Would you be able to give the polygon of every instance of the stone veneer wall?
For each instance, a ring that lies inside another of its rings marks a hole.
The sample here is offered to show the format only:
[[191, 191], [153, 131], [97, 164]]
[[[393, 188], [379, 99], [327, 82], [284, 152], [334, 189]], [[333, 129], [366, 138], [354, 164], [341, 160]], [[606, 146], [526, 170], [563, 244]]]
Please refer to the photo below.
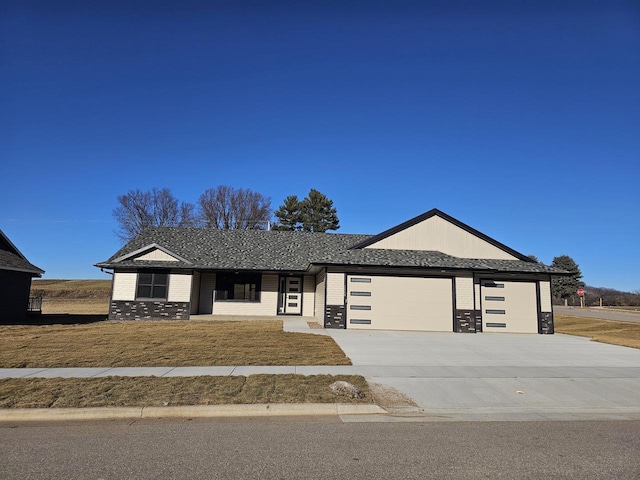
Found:
[[538, 328], [540, 334], [554, 334], [554, 327], [553, 312], [540, 312], [539, 315], [539, 330]]
[[325, 309], [325, 315], [324, 328], [346, 329], [346, 314], [344, 305], [327, 305]]
[[109, 320], [170, 320], [175, 319], [186, 320], [190, 318], [190, 302], [148, 301], [130, 301], [112, 300], [110, 304]]
[[[455, 317], [456, 318], [455, 329], [456, 332], [467, 333], [475, 333], [481, 330], [481, 310], [457, 309]], [[480, 328], [478, 331], [478, 322], [480, 324]]]

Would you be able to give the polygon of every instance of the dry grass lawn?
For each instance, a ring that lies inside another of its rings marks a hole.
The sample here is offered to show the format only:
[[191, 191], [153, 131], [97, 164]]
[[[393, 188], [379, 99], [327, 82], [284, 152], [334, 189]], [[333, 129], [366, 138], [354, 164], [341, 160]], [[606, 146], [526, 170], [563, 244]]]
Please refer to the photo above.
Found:
[[563, 315], [554, 315], [554, 322], [555, 332], [559, 333], [590, 337], [592, 340], [617, 345], [636, 348], [640, 348], [640, 323], [610, 321]]
[[[208, 376], [163, 378], [157, 377], [128, 377], [32, 379], [0, 379], [0, 408], [64, 408], [184, 405], [242, 404], [267, 403], [372, 403], [372, 398], [365, 379], [360, 376], [341, 376], [319, 375], [313, 376], [291, 375], [253, 375], [246, 377], [212, 377]], [[345, 380], [355, 385], [365, 393], [365, 399], [338, 397], [329, 390], [329, 385], [337, 380]]]
[[102, 322], [83, 325], [0, 326], [0, 368], [37, 367], [106, 367], [135, 366], [220, 366], [243, 365], [351, 365], [350, 361], [334, 341], [328, 336], [301, 333], [283, 332], [281, 321], [240, 322], [172, 321], [146, 321], [142, 322]]
[[105, 320], [109, 310], [109, 299], [95, 299], [91, 298], [71, 299], [66, 299], [50, 298], [44, 297], [42, 305], [42, 315], [61, 314], [84, 315], [105, 315]]

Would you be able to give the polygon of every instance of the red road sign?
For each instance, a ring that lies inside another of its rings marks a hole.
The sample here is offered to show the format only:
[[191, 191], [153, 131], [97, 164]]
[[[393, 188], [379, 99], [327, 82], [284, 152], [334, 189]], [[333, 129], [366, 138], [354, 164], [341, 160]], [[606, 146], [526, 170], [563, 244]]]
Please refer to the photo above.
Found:
[[584, 289], [580, 288], [577, 291], [578, 296], [582, 297], [583, 295], [584, 297]]

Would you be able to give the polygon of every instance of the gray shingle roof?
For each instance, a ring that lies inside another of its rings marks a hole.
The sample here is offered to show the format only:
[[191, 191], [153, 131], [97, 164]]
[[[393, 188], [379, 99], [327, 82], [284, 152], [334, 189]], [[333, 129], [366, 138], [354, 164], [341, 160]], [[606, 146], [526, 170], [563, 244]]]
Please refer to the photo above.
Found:
[[30, 273], [40, 276], [44, 271], [35, 266], [25, 259], [11, 252], [4, 250], [0, 250], [0, 270], [5, 270], [18, 271]]
[[29, 262], [26, 258], [0, 229], [0, 270], [7, 270], [24, 272], [33, 274], [35, 276], [39, 276], [45, 272]]
[[563, 271], [539, 263], [520, 260], [472, 259], [455, 257], [436, 251], [395, 250], [385, 249], [365, 248], [361, 249], [354, 249], [336, 253], [324, 259], [323, 263], [333, 265], [349, 265], [391, 267], [426, 268], [477, 270], [493, 270], [501, 272], [524, 273], [562, 273]]
[[[518, 273], [564, 273], [542, 264], [523, 260], [492, 260], [459, 258], [435, 251], [420, 251], [377, 249], [348, 249], [368, 239], [370, 235], [267, 231], [221, 230], [158, 227], [146, 230], [121, 249], [107, 261], [95, 265], [99, 267], [163, 267], [197, 269], [284, 271], [306, 271], [311, 264], [322, 265], [351, 265], [355, 266], [454, 269], [477, 270]], [[180, 257], [185, 261], [173, 262], [145, 261], [135, 260], [126, 257], [152, 244], [156, 244]]]
[[309, 266], [311, 259], [324, 257], [334, 252], [346, 250], [350, 246], [368, 237], [368, 235], [336, 234], [322, 233], [240, 230], [224, 230], [158, 227], [145, 230], [108, 260], [96, 265], [101, 267], [126, 266], [158, 266], [167, 267], [167, 262], [137, 261], [129, 259], [118, 262], [113, 261], [154, 243], [160, 245], [189, 262], [170, 262], [172, 268], [210, 268], [214, 269], [305, 271]]

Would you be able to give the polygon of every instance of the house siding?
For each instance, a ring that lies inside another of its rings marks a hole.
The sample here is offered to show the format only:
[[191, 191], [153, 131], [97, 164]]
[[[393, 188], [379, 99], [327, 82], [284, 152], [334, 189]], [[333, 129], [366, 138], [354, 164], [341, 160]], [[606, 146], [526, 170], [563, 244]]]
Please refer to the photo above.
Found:
[[213, 308], [213, 314], [218, 315], [246, 315], [269, 316], [277, 314], [279, 275], [262, 274], [262, 285], [260, 298], [260, 302], [238, 301], [214, 301]]
[[303, 282], [303, 296], [302, 311], [302, 315], [310, 317], [314, 316], [314, 312], [315, 282], [315, 278], [312, 276], [305, 276]]
[[324, 270], [316, 275], [315, 280], [316, 291], [315, 296], [315, 316], [317, 320], [320, 324], [324, 324], [325, 310], [325, 300], [326, 296], [325, 292], [326, 282], [326, 271]]
[[466, 277], [456, 277], [455, 280], [456, 304], [456, 309], [474, 309], [474, 292], [473, 277], [470, 276]]
[[430, 250], [439, 251], [454, 256], [463, 258], [496, 259], [514, 260], [516, 257], [438, 216], [434, 216], [419, 223], [370, 245], [364, 248], [374, 248], [398, 250]]
[[137, 273], [135, 272], [114, 272], [113, 277], [112, 300], [121, 301], [131, 301], [135, 300], [136, 293]]
[[189, 302], [191, 295], [192, 274], [177, 274], [173, 273], [169, 275], [168, 296], [167, 298], [169, 302]]
[[549, 281], [540, 281], [540, 304], [542, 312], [551, 312], [552, 310], [551, 285]]
[[134, 259], [138, 261], [142, 260], [155, 261], [159, 261], [176, 262], [179, 260], [159, 249], [154, 249]]
[[346, 328], [345, 292], [345, 273], [327, 273], [326, 286], [326, 303], [324, 311], [324, 324], [325, 328]]
[[327, 278], [326, 305], [344, 305], [345, 289], [345, 275], [342, 273], [327, 273]]
[[32, 274], [28, 273], [13, 271], [0, 270], [0, 323], [21, 323], [26, 320]]

